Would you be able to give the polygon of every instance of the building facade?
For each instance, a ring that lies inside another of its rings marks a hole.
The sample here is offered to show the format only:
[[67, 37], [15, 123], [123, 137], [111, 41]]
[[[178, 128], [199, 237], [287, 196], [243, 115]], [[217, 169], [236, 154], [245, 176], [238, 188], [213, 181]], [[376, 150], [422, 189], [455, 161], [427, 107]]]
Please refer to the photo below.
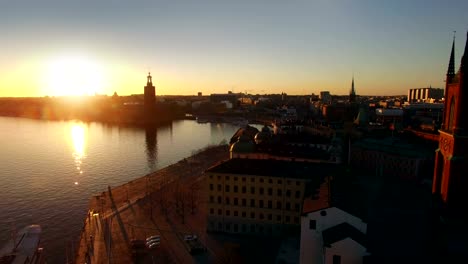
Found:
[[440, 198], [447, 207], [455, 209], [465, 208], [463, 203], [466, 191], [468, 187], [468, 177], [465, 175], [468, 170], [468, 75], [468, 32], [467, 35], [467, 41], [462, 59], [460, 68], [457, 74], [455, 72], [454, 52], [455, 38], [453, 44], [446, 79], [444, 114], [444, 118], [442, 126], [440, 130], [439, 147], [436, 151], [436, 157], [433, 182], [433, 193]]
[[441, 100], [444, 96], [444, 89], [440, 88], [434, 88], [431, 87], [427, 88], [419, 88], [409, 89], [408, 92], [408, 102], [412, 103], [417, 102], [428, 102], [432, 100]]
[[326, 171], [323, 165], [310, 163], [282, 161], [239, 159], [230, 159], [206, 171], [206, 179], [208, 187], [208, 212], [207, 231], [216, 232], [265, 235], [270, 236], [280, 235], [290, 232], [298, 231], [300, 227], [300, 217], [302, 210], [302, 206], [307, 184], [311, 184], [319, 189], [320, 183], [324, 181]]

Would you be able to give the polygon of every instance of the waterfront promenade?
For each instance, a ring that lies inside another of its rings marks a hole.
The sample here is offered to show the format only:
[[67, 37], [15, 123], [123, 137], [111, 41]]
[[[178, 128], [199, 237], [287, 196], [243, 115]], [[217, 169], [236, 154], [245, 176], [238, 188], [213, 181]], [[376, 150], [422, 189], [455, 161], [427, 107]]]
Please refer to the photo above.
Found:
[[[192, 156], [160, 170], [117, 187], [110, 187], [100, 194], [92, 197], [90, 201], [88, 213], [84, 221], [79, 243], [74, 259], [76, 263], [145, 263], [212, 263], [216, 257], [216, 243], [209, 247], [207, 253], [194, 257], [188, 251], [184, 236], [190, 234], [196, 234], [203, 245], [210, 244], [210, 239], [205, 233], [206, 217], [206, 198], [204, 194], [206, 187], [203, 183], [203, 171], [229, 157], [228, 147], [225, 145], [208, 148]], [[141, 250], [136, 253], [130, 249], [131, 240], [144, 240], [151, 235], [161, 235], [161, 244], [158, 248]]]

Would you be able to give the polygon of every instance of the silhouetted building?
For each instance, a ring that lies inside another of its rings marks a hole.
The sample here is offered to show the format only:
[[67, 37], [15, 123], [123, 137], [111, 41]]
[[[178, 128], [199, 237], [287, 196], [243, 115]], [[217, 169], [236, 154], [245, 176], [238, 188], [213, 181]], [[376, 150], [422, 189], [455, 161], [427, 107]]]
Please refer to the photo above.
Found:
[[354, 75], [352, 79], [352, 84], [349, 96], [349, 102], [351, 102], [351, 103], [356, 101], [356, 94], [354, 84]]
[[406, 142], [393, 138], [379, 139], [368, 138], [355, 142], [352, 146], [350, 160], [352, 166], [386, 178], [398, 178], [413, 181], [419, 181], [432, 172], [430, 169], [434, 161], [433, 156], [433, 151], [430, 147], [420, 146]]
[[321, 91], [320, 94], [320, 101], [321, 99], [322, 103], [326, 103], [327, 104], [331, 103], [332, 99], [331, 95], [329, 91]]
[[440, 88], [434, 88], [431, 87], [427, 88], [421, 88], [409, 89], [408, 92], [408, 102], [412, 103], [415, 102], [427, 102], [431, 100], [441, 100], [444, 96], [444, 89]]
[[436, 151], [436, 156], [435, 169], [433, 183], [433, 193], [440, 196], [444, 204], [455, 211], [463, 211], [466, 215], [466, 206], [464, 203], [468, 186], [468, 179], [467, 175], [468, 167], [468, 64], [468, 32], [467, 34], [467, 40], [459, 71], [456, 75], [455, 73], [454, 60], [454, 51], [455, 39], [453, 43], [446, 79], [444, 114], [444, 119], [439, 139], [439, 147]]
[[146, 110], [153, 109], [154, 105], [155, 107], [156, 98], [155, 87], [152, 82], [152, 77], [149, 71], [147, 78], [147, 84], [144, 88], [144, 105]]

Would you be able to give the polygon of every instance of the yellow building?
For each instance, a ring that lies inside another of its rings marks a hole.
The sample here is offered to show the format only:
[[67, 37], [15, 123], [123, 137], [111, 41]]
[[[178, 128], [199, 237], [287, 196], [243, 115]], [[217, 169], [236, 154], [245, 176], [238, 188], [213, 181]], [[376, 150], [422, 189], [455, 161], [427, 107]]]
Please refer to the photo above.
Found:
[[231, 159], [206, 170], [206, 180], [208, 187], [208, 212], [207, 231], [218, 232], [248, 234], [277, 235], [300, 229], [300, 219], [304, 197], [306, 195], [310, 196], [320, 185], [331, 170], [330, 164], [252, 159]]

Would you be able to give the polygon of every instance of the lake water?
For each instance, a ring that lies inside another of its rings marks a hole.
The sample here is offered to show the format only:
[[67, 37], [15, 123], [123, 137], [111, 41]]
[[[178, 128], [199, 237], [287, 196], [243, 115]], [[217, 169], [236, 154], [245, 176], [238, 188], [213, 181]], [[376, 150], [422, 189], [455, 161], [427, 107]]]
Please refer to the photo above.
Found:
[[11, 236], [12, 231], [33, 223], [41, 225], [43, 230], [41, 240], [46, 252], [48, 263], [65, 263], [67, 250], [77, 241], [88, 207], [88, 203], [91, 196], [106, 190], [107, 186], [116, 186], [145, 175], [192, 155], [193, 152], [209, 145], [216, 145], [222, 142], [227, 142], [239, 127], [228, 124], [202, 124], [189, 120], [174, 121], [171, 125], [163, 126], [152, 130], [113, 126], [100, 123], [85, 123], [78, 121], [46, 121], [17, 118], [0, 117], [0, 248]]

